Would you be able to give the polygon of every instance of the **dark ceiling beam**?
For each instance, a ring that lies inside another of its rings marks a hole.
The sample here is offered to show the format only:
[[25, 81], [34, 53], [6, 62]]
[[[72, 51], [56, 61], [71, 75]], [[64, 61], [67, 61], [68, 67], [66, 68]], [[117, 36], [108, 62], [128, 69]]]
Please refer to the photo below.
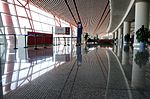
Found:
[[75, 7], [79, 20], [81, 23], [82, 24], [81, 20], [77, 7], [75, 0], [73, 0]]
[[105, 13], [109, 5], [109, 0], [108, 1], [103, 12], [101, 17], [96, 26], [93, 32], [94, 35], [96, 31], [100, 24]]
[[99, 27], [100, 29], [106, 19], [110, 12], [110, 8], [102, 22], [101, 23]]
[[68, 0], [64, 0], [66, 5], [67, 5], [68, 8], [76, 24], [77, 24], [77, 22], [71, 10], [67, 1]]

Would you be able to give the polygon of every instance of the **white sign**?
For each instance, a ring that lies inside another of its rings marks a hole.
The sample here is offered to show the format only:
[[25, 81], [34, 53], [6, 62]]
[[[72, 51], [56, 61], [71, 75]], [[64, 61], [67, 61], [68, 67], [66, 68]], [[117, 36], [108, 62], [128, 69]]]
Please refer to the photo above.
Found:
[[55, 29], [55, 33], [65, 34], [65, 27], [60, 27], [56, 26]]

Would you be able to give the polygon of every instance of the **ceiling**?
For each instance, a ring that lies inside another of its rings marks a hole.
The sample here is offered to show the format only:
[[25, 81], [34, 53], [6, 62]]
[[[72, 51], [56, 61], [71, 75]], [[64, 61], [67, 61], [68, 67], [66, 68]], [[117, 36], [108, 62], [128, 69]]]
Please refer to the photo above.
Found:
[[[107, 30], [109, 32], [114, 32], [114, 30], [115, 30], [123, 24], [121, 23], [125, 20], [134, 4], [135, 0], [111, 0], [111, 6], [110, 4], [111, 9], [111, 13], [109, 26]], [[131, 19], [133, 18], [132, 15], [128, 17], [132, 18]]]
[[[35, 0], [30, 0], [32, 4], [33, 4], [42, 9], [49, 12], [58, 17], [76, 26], [76, 23], [77, 22], [79, 22], [81, 18], [81, 21], [83, 26], [84, 32], [86, 32], [94, 34], [98, 34], [102, 35], [112, 31], [117, 27], [124, 16], [128, 7], [128, 6], [132, 0]], [[66, 1], [68, 2], [66, 3], [65, 1]], [[68, 3], [69, 7], [67, 5]], [[70, 7], [71, 11], [69, 9]], [[73, 14], [70, 13], [72, 12]], [[73, 19], [73, 15], [74, 17]]]

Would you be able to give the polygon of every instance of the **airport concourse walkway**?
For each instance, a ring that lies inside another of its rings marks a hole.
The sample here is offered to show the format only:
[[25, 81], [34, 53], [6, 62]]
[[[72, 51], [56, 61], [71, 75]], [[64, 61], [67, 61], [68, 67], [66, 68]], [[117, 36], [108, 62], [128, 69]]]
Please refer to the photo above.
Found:
[[139, 98], [137, 91], [131, 88], [128, 84], [128, 82], [123, 71], [119, 62], [119, 61], [116, 56], [111, 50], [103, 48], [98, 47], [91, 51], [86, 54], [81, 53], [82, 59], [81, 64], [78, 65], [78, 59], [76, 59], [76, 57], [71, 61], [63, 64], [44, 74], [30, 82], [4, 95], [4, 99], [149, 99], [147, 98]]

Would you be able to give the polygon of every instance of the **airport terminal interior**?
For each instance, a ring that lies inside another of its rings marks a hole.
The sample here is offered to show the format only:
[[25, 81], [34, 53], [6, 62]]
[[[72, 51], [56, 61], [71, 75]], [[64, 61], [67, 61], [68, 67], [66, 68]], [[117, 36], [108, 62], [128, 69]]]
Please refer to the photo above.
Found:
[[150, 99], [150, 0], [0, 0], [0, 99]]

